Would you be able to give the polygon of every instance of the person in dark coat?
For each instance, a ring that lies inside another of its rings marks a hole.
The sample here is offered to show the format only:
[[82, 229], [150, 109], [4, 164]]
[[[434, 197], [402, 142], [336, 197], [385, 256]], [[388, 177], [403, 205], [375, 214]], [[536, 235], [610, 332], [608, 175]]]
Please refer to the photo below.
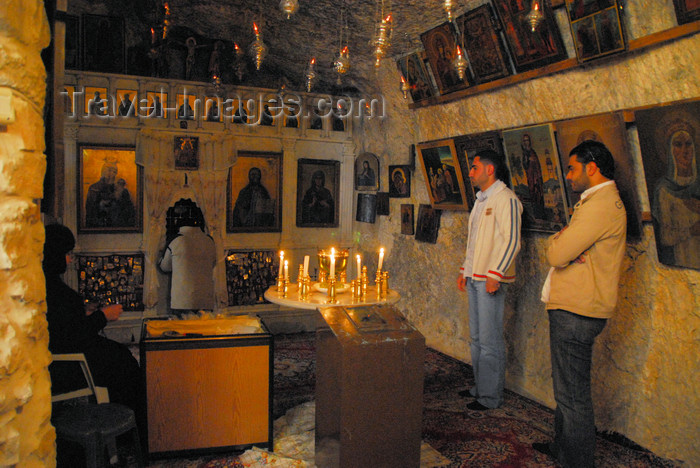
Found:
[[[85, 303], [82, 297], [75, 291], [65, 284], [61, 277], [70, 261], [70, 253], [75, 245], [75, 239], [69, 228], [59, 224], [47, 225], [42, 266], [45, 274], [46, 286], [47, 317], [49, 334], [49, 349], [53, 354], [70, 353], [84, 353], [96, 386], [108, 388], [110, 402], [123, 404], [133, 409], [141, 432], [143, 425], [143, 395], [140, 368], [138, 363], [126, 346], [100, 335], [107, 322], [117, 320], [122, 312], [122, 306], [117, 304], [99, 307]], [[55, 381], [51, 384], [56, 388], [71, 387], [71, 382], [59, 382]]]

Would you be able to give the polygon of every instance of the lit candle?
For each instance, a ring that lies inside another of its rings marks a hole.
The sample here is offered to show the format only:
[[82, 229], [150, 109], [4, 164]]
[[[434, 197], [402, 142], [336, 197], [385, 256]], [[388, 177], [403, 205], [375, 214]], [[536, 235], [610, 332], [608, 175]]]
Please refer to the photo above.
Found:
[[357, 278], [360, 278], [361, 276], [361, 257], [358, 253], [356, 256], [357, 268]]
[[150, 29], [151, 33], [151, 40], [152, 44], [155, 44], [156, 40], [154, 28], [152, 28]]
[[384, 255], [384, 250], [383, 246], [380, 250], [378, 264], [378, 270], [382, 270], [382, 267]]
[[284, 276], [285, 280], [288, 280], [289, 276], [288, 271], [288, 260], [284, 260]]
[[304, 257], [303, 276], [305, 279], [307, 275], [308, 276], [309, 255], [307, 255]]
[[284, 259], [284, 251], [280, 251], [280, 260], [279, 273], [278, 275], [279, 279], [282, 279]]
[[330, 259], [330, 272], [329, 276], [332, 278], [334, 278], [335, 274], [335, 258], [334, 251], [332, 248]]

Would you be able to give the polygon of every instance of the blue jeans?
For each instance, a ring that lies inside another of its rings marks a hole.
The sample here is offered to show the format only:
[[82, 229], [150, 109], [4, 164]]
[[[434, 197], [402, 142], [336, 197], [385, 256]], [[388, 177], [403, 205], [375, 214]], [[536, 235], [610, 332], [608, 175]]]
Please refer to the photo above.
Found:
[[493, 295], [486, 292], [486, 281], [477, 281], [467, 278], [467, 286], [469, 305], [470, 348], [476, 385], [471, 391], [472, 395], [476, 397], [478, 402], [489, 408], [499, 408], [503, 402], [503, 393], [505, 378], [505, 360], [506, 356], [505, 343], [503, 332], [503, 315], [505, 300], [505, 286], [502, 282], [498, 291]]
[[555, 437], [551, 449], [553, 454], [564, 467], [579, 468], [594, 467], [595, 443], [595, 428], [593, 406], [591, 394], [591, 364], [594, 340], [605, 326], [607, 320], [582, 316], [558, 309], [549, 310], [551, 359], [554, 396], [557, 404], [555, 412]]

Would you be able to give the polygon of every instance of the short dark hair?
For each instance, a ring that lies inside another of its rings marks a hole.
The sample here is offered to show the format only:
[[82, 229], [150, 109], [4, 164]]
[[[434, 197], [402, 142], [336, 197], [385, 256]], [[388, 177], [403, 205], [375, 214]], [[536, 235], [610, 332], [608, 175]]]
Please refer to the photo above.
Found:
[[612, 155], [606, 146], [600, 142], [592, 140], [585, 140], [570, 151], [569, 157], [575, 156], [580, 163], [584, 165], [593, 162], [597, 165], [602, 175], [608, 179], [614, 179], [615, 163]]
[[500, 154], [493, 150], [489, 149], [478, 151], [474, 158], [479, 157], [482, 163], [493, 165], [496, 179], [503, 181], [506, 185], [510, 186], [509, 176], [509, 172], [504, 159]]

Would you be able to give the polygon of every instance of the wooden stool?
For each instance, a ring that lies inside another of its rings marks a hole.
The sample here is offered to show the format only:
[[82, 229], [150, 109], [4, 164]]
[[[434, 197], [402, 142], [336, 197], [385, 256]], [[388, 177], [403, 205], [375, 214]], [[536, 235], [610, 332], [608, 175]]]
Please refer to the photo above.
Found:
[[87, 468], [96, 468], [105, 466], [105, 449], [109, 447], [116, 447], [116, 437], [131, 431], [134, 448], [139, 468], [143, 466], [138, 431], [133, 410], [121, 404], [111, 403], [99, 404], [90, 403], [71, 406], [65, 406], [58, 408], [50, 420], [55, 427], [58, 439], [79, 443], [85, 450]]

